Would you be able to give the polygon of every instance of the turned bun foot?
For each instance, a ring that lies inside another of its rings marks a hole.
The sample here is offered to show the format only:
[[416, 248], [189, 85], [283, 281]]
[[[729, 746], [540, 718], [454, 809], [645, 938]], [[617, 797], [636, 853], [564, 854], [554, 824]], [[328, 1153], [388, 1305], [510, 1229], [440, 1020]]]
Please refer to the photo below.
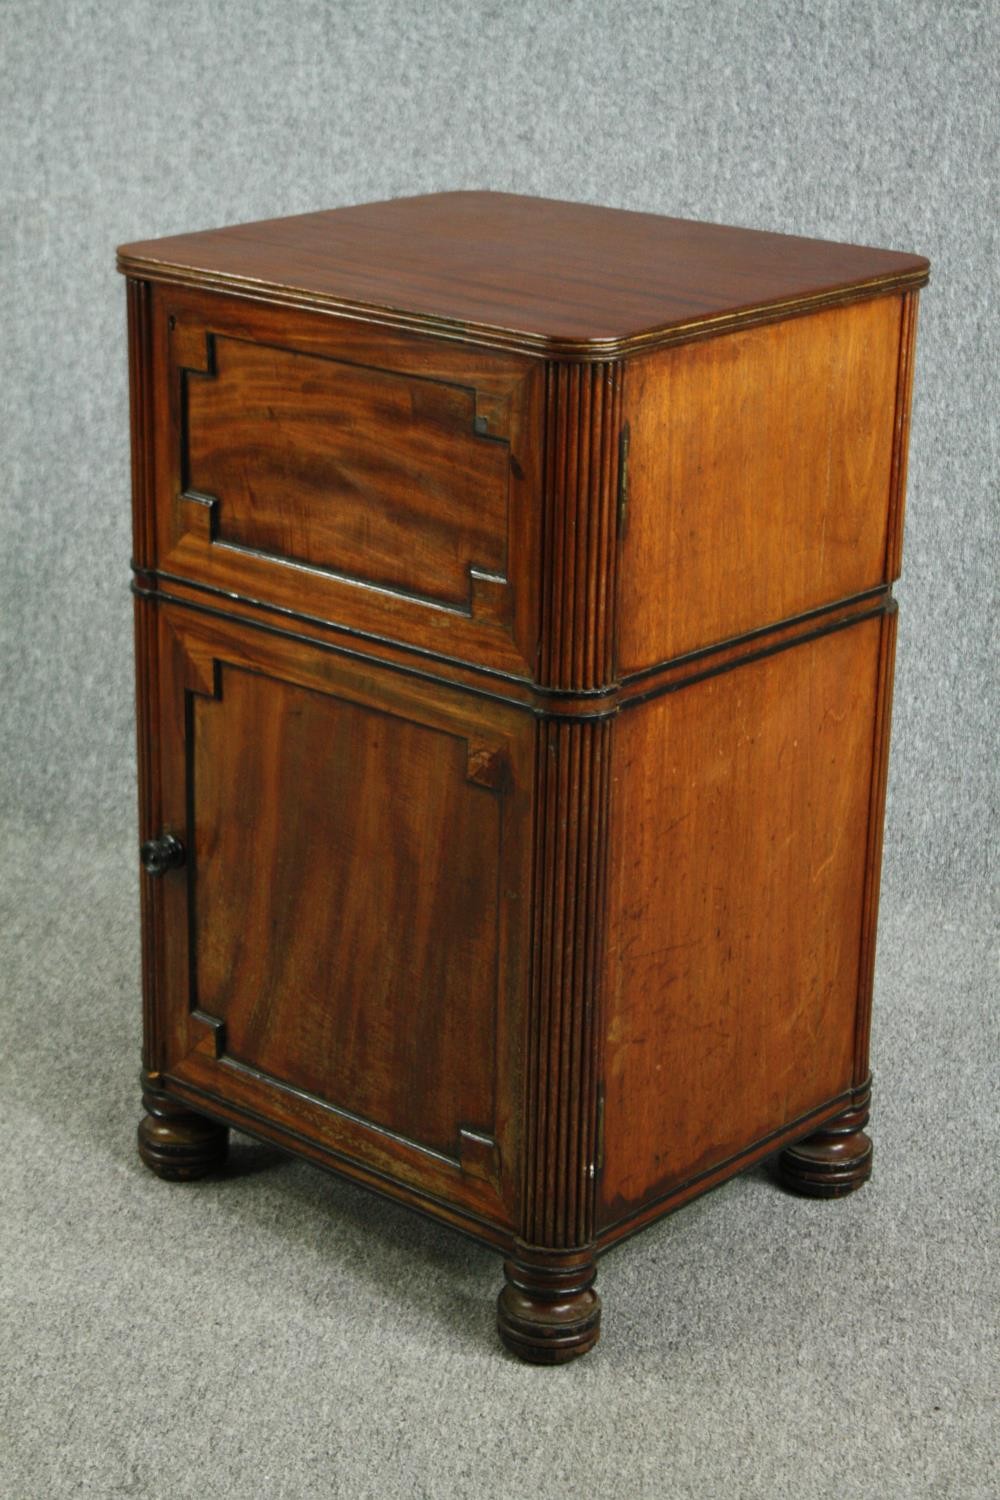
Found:
[[138, 1151], [145, 1165], [163, 1179], [173, 1181], [191, 1180], [202, 1177], [222, 1166], [226, 1159], [228, 1148], [228, 1129], [190, 1110], [184, 1105], [158, 1090], [144, 1078], [143, 1103], [147, 1113], [138, 1126]]
[[871, 1091], [869, 1084], [855, 1092], [851, 1107], [798, 1144], [783, 1151], [777, 1159], [776, 1175], [785, 1187], [802, 1195], [825, 1198], [840, 1197], [857, 1190], [871, 1177], [874, 1144], [862, 1128], [868, 1123]]
[[596, 1343], [600, 1334], [601, 1301], [593, 1286], [596, 1270], [592, 1251], [548, 1252], [531, 1247], [518, 1247], [517, 1256], [504, 1262], [506, 1283], [498, 1298], [498, 1329], [502, 1342], [512, 1352], [528, 1362], [550, 1365], [566, 1362], [587, 1353]]

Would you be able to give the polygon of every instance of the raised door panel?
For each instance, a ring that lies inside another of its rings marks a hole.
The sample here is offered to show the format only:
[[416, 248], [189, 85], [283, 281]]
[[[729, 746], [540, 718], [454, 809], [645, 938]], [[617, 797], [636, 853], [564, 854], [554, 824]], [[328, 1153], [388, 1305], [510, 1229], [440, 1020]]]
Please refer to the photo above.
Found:
[[616, 726], [610, 844], [605, 1126], [601, 1222], [607, 1229], [711, 1175], [753, 1146], [842, 1095], [853, 1085], [858, 1024], [863, 1024], [865, 913], [872, 867], [871, 836], [881, 665], [895, 617], [880, 615], [692, 683], [622, 713]]
[[472, 574], [505, 576], [507, 563], [507, 444], [478, 432], [475, 390], [222, 336], [208, 335], [205, 374], [189, 371], [185, 380], [187, 445], [185, 492], [217, 496], [214, 540], [278, 560], [339, 573], [419, 599], [468, 607]]
[[185, 843], [186, 865], [162, 879], [161, 1066], [169, 1077], [282, 1125], [318, 1144], [498, 1223], [509, 1223], [514, 1205], [516, 1123], [511, 1110], [518, 1064], [515, 1038], [526, 960], [524, 932], [532, 764], [532, 723], [528, 715], [287, 639], [166, 607], [160, 610], [161, 826]]
[[628, 487], [621, 565], [618, 666], [623, 676], [879, 587], [897, 574], [905, 456], [905, 440], [916, 296], [880, 298], [669, 349], [631, 361], [626, 376], [623, 413], [629, 428]]
[[367, 324], [168, 288], [154, 289], [153, 343], [159, 390], [156, 448], [156, 565], [161, 572], [228, 594], [529, 677], [536, 644], [537, 495], [542, 389], [538, 362], [381, 330], [376, 338]]

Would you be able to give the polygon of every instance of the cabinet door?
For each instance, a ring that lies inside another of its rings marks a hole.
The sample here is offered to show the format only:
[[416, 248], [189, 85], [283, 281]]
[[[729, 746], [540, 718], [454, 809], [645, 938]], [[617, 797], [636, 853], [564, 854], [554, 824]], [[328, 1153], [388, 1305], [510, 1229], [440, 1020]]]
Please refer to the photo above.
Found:
[[289, 1144], [306, 1143], [335, 1164], [353, 1163], [493, 1223], [511, 1224], [517, 1150], [514, 1102], [527, 954], [533, 724], [524, 711], [288, 636], [201, 613], [142, 604], [157, 614], [147, 650], [157, 655], [149, 708], [156, 754], [145, 766], [144, 834], [171, 833], [184, 844], [185, 863], [154, 881], [148, 877], [147, 972], [154, 991], [147, 1013], [149, 1061], [192, 1096], [222, 1102]]

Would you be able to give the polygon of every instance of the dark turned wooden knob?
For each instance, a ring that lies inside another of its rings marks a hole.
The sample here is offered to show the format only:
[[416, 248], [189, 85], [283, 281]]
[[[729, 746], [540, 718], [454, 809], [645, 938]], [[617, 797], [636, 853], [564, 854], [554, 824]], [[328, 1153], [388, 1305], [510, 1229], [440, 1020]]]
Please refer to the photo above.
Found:
[[158, 876], [169, 870], [183, 865], [185, 858], [185, 851], [183, 845], [174, 835], [167, 833], [157, 838], [144, 842], [139, 850], [142, 866], [149, 875]]

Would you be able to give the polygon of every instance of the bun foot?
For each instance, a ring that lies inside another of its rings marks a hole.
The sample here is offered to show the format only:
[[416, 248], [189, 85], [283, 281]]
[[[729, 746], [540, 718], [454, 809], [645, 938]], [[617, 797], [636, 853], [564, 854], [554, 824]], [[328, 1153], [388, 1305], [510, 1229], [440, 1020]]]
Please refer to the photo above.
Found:
[[863, 1186], [872, 1175], [873, 1143], [863, 1128], [868, 1122], [871, 1091], [870, 1084], [855, 1092], [851, 1107], [798, 1144], [783, 1151], [777, 1159], [776, 1176], [786, 1188], [803, 1195], [824, 1198], [845, 1196]]
[[196, 1180], [221, 1167], [227, 1158], [229, 1129], [197, 1113], [153, 1087], [144, 1079], [143, 1104], [147, 1113], [138, 1126], [138, 1148], [141, 1159], [157, 1176], [170, 1181]]
[[577, 1251], [549, 1251], [519, 1245], [517, 1255], [504, 1262], [506, 1283], [498, 1298], [498, 1331], [505, 1347], [527, 1362], [549, 1365], [567, 1362], [587, 1353], [596, 1343], [600, 1334], [601, 1300], [593, 1288], [596, 1272], [592, 1249]]

